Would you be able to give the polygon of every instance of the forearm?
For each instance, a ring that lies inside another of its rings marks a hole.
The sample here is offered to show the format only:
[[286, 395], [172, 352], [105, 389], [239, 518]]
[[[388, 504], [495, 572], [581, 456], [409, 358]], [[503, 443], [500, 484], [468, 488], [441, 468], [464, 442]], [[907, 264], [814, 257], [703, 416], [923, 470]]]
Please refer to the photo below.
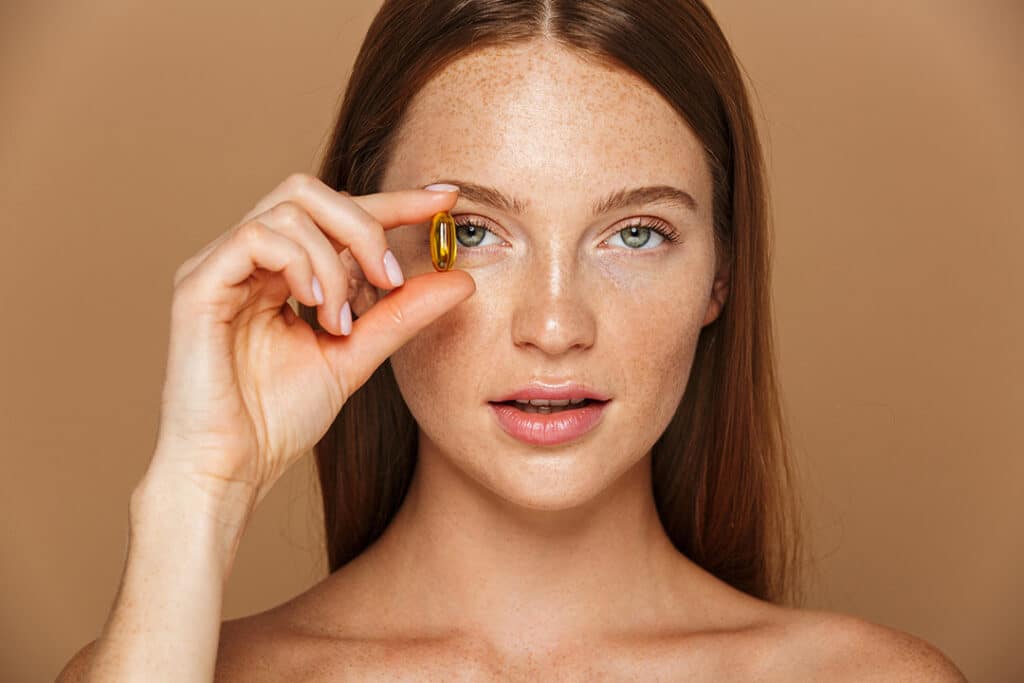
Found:
[[247, 513], [211, 508], [211, 502], [200, 496], [167, 486], [144, 488], [141, 484], [132, 497], [128, 551], [123, 577], [111, 614], [97, 643], [86, 680], [105, 681], [212, 681], [221, 625], [223, 588], [229, 574]]

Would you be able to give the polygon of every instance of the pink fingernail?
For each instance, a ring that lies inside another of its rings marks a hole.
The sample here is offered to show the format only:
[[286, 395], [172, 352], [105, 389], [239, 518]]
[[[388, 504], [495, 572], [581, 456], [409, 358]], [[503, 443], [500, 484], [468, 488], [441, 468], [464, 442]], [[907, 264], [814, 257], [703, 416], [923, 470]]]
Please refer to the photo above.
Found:
[[321, 284], [320, 283], [316, 276], [312, 276], [312, 288], [314, 295], [316, 301], [318, 305], [322, 305], [324, 302], [324, 297]]
[[348, 301], [345, 301], [340, 311], [340, 321], [339, 321], [342, 334], [346, 336], [351, 333], [352, 325], [351, 309]]
[[389, 248], [385, 253], [383, 259], [384, 266], [389, 279], [393, 287], [400, 287], [404, 282], [404, 277], [397, 260]]
[[422, 189], [433, 191], [442, 192], [456, 192], [460, 191], [460, 187], [452, 184], [440, 183], [439, 183], [426, 186]]

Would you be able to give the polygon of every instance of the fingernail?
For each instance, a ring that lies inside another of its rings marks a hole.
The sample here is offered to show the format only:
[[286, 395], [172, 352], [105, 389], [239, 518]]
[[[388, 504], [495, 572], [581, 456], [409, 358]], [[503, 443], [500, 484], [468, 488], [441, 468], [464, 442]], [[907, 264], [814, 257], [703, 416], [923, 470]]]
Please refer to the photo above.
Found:
[[384, 266], [389, 279], [394, 288], [400, 286], [404, 283], [404, 277], [397, 260], [389, 248], [385, 253], [383, 260]]
[[322, 305], [324, 302], [324, 297], [321, 285], [318, 280], [316, 276], [312, 276], [312, 288], [314, 295], [316, 301], [318, 305]]
[[460, 191], [460, 187], [455, 185], [443, 183], [438, 183], [426, 186], [422, 189], [433, 191], [442, 192], [456, 192]]
[[350, 334], [352, 326], [351, 310], [349, 302], [345, 301], [340, 311], [340, 322], [339, 322], [342, 334], [346, 336]]

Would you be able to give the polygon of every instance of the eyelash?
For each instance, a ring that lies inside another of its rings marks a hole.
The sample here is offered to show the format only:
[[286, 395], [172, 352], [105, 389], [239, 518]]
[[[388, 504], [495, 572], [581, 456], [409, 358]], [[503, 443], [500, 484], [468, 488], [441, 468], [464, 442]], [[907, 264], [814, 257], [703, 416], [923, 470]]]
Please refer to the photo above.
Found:
[[645, 228], [657, 233], [671, 243], [677, 243], [681, 241], [679, 232], [669, 225], [657, 220], [643, 219], [639, 219], [621, 228], [617, 233], [630, 228]]
[[[667, 241], [674, 244], [679, 243], [681, 239], [679, 232], [669, 225], [657, 220], [643, 219], [638, 219], [620, 228], [614, 235], [631, 228], [649, 229], [654, 232], [660, 235]], [[470, 226], [490, 233], [494, 233], [484, 223], [472, 217], [455, 219], [456, 229], [466, 226]], [[626, 249], [634, 251], [644, 251], [644, 249]], [[468, 249], [476, 247], [462, 247]]]

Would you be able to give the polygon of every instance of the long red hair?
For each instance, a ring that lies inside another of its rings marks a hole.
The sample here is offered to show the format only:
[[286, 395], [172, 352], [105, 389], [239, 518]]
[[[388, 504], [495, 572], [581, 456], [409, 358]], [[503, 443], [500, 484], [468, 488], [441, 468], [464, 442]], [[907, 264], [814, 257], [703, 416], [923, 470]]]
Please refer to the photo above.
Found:
[[[318, 177], [328, 185], [358, 196], [378, 191], [396, 133], [411, 98], [430, 77], [451, 61], [479, 48], [541, 38], [553, 40], [585, 57], [620, 66], [642, 77], [672, 104], [702, 142], [713, 178], [716, 257], [731, 267], [730, 293], [720, 316], [701, 330], [686, 391], [668, 427], [652, 449], [653, 496], [665, 531], [679, 551], [717, 577], [750, 595], [776, 602], [799, 602], [803, 597], [796, 574], [802, 566], [802, 529], [795, 474], [776, 374], [770, 301], [770, 216], [762, 152], [741, 72], [727, 41], [708, 8], [698, 0], [386, 0], [370, 26], [354, 66]], [[349, 399], [314, 450], [323, 500], [329, 568], [333, 572], [360, 553], [382, 533], [403, 501], [417, 460], [417, 426], [399, 392], [388, 360]], [[300, 317], [317, 329], [316, 311], [300, 304]]]

